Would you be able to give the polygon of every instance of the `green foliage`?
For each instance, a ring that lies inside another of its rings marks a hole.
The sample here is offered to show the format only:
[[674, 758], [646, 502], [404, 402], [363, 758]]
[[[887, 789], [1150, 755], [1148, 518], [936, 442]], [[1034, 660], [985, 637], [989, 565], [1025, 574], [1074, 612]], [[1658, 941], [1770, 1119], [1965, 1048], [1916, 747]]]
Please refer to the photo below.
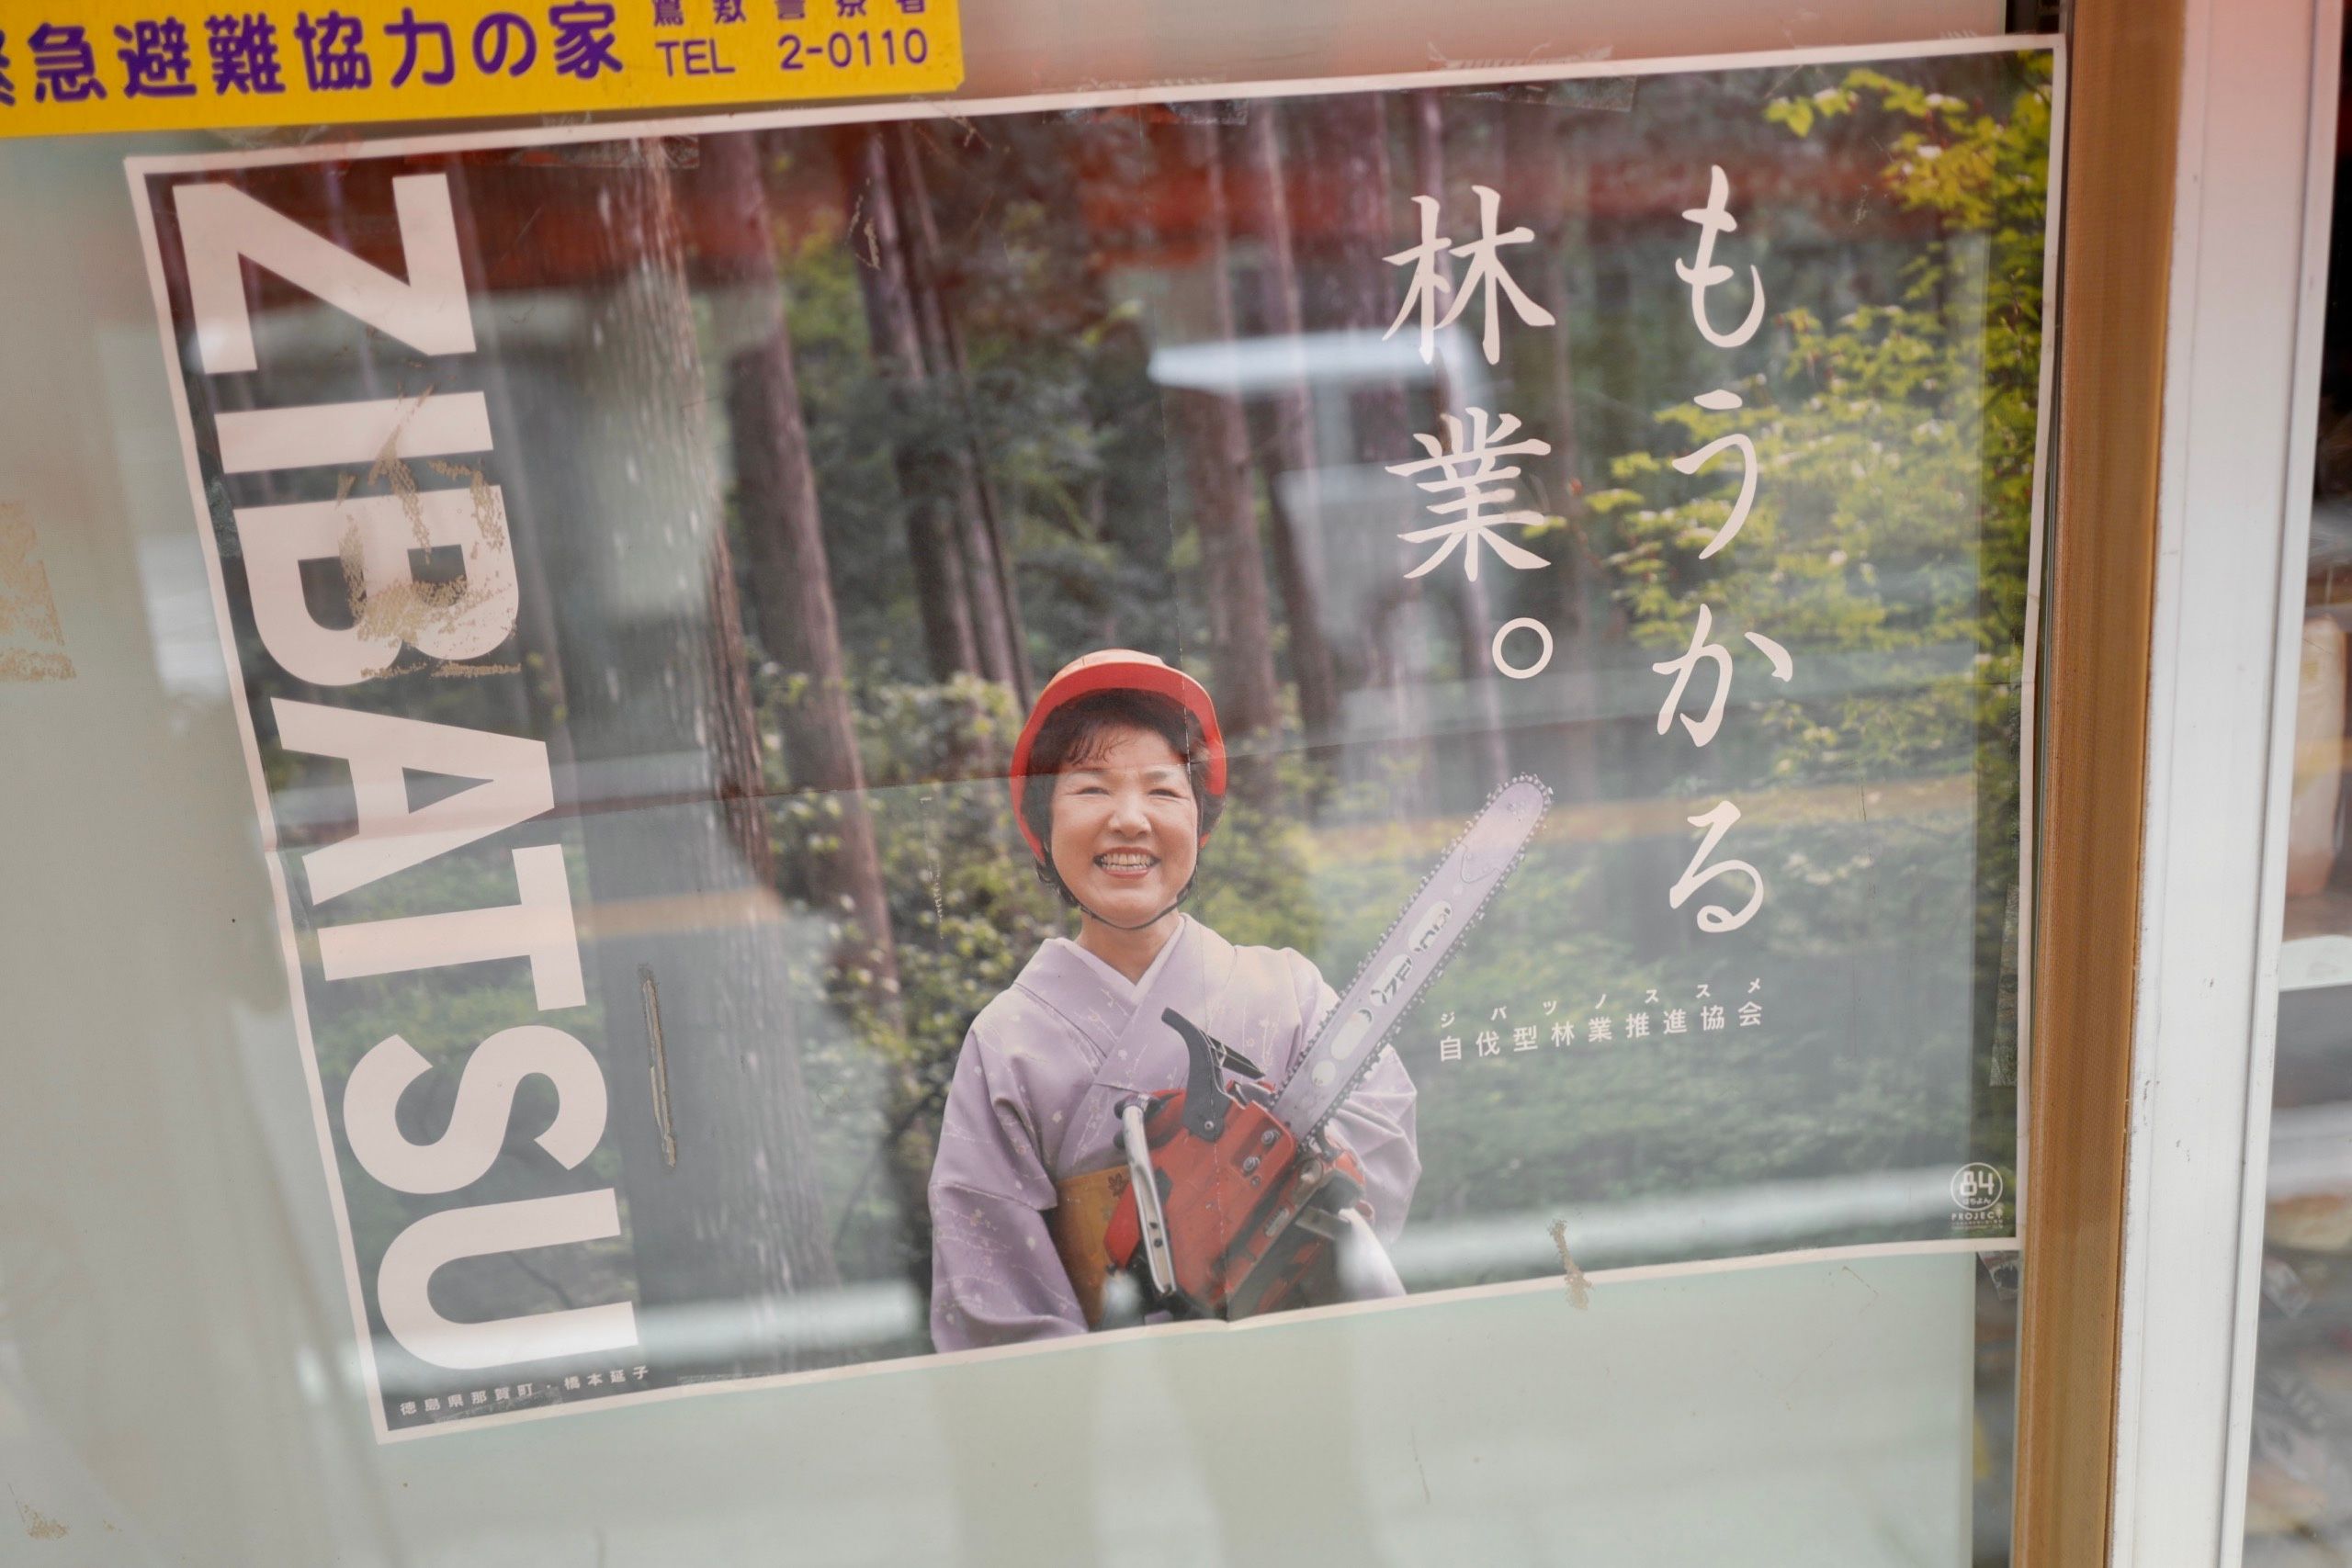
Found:
[[[1867, 1169], [1902, 1169], [1978, 1157], [1992, 1122], [1971, 1134], [1968, 1088], [1946, 1053], [1886, 1047], [1894, 1039], [1920, 1043], [1945, 1030], [1939, 1004], [1960, 1001], [1974, 875], [1965, 808], [1950, 807], [1873, 820], [1764, 826], [1742, 849], [1767, 868], [1781, 896], [1766, 942], [1730, 954], [1655, 939], [1623, 918], [1589, 918], [1611, 908], [1609, 887], [1647, 872], [1641, 840], [1584, 841], [1557, 823], [1540, 837], [1478, 929], [1396, 1036], [1395, 1045], [1420, 1089], [1419, 1137], [1425, 1170], [1413, 1210], [1415, 1223], [1553, 1205], [1611, 1201]], [[1317, 835], [1313, 873], [1317, 904], [1331, 912], [1329, 941], [1316, 955], [1334, 987], [1343, 985], [1445, 841], [1424, 826], [1399, 823]], [[1736, 1004], [1747, 976], [1767, 976], [1770, 1032], [1665, 1034], [1628, 1037], [1623, 1015], [1689, 1003], [1702, 980]], [[1501, 1035], [1501, 1055], [1479, 1057], [1474, 1036], [1487, 1028]], [[1464, 1043], [1464, 1060], [1442, 1062], [1437, 1042], [1447, 1034]], [[1515, 1050], [1514, 1027], [1539, 1029], [1532, 1051]], [[1588, 1037], [1594, 1015], [1612, 1021], [1613, 1040]], [[1571, 1023], [1575, 1043], [1552, 1044], [1553, 1022]]]
[[1002, 767], [1021, 717], [1007, 689], [966, 674], [941, 685], [888, 684], [870, 688], [860, 705], [860, 739], [898, 950], [900, 1001], [908, 1049], [920, 1073], [943, 1083], [973, 1015], [1013, 979], [1041, 942], [1061, 931], [1065, 922], [1059, 899], [1032, 874], [1025, 847], [1013, 829]]
[[[1851, 70], [1840, 85], [1770, 103], [1764, 116], [1803, 137], [1829, 118], [1875, 112], [1911, 123], [1890, 140], [1881, 184], [1903, 207], [1932, 217], [1936, 234], [1905, 272], [1899, 299], [1856, 308], [1831, 322], [1800, 308], [1780, 315], [1781, 343], [1770, 369], [1734, 384], [1747, 406], [1723, 413], [1678, 403], [1656, 416], [1679, 437], [1671, 452], [1634, 452], [1611, 465], [1617, 487], [1589, 498], [1594, 510], [1614, 518], [1623, 547], [1612, 558], [1635, 637], [1657, 649], [1680, 652], [1702, 603], [1713, 610], [1719, 641], [1756, 628], [1786, 642], [1863, 651], [1903, 675], [1821, 707], [1782, 703], [1773, 714], [1779, 774], [1804, 780], [1885, 776], [1952, 756], [1982, 734], [1984, 778], [2012, 777], [2030, 522], [2041, 306], [2043, 188], [2051, 124], [2046, 58], [2041, 64], [2000, 116], [1872, 70]], [[1734, 546], [1709, 562], [1699, 557], [1729, 515], [1740, 458], [1726, 451], [1695, 479], [1674, 472], [1670, 460], [1737, 431], [1756, 443], [1758, 498]], [[1962, 645], [1973, 650], [1969, 668], [1934, 676], [1932, 652]]]
[[781, 257], [792, 310], [795, 358], [842, 634], [862, 683], [919, 681], [928, 673], [906, 531], [902, 470], [945, 479], [964, 454], [984, 453], [994, 502], [1008, 541], [1034, 664], [1046, 671], [1105, 641], [1159, 648], [1178, 643], [1160, 390], [1146, 373], [1151, 348], [1136, 302], [1115, 297], [1089, 245], [1073, 240], [1068, 208], [1075, 158], [1099, 155], [1100, 126], [1006, 119], [994, 128], [1002, 140], [926, 158], [934, 218], [943, 235], [986, 233], [988, 243], [951, 248], [944, 290], [968, 354], [964, 378], [937, 373], [919, 387], [896, 386], [875, 374], [858, 281], [860, 235], [813, 223]]
[[1313, 881], [1317, 845], [1308, 829], [1288, 808], [1268, 810], [1230, 796], [1208, 845], [1204, 847], [1190, 912], [1232, 943], [1295, 949], [1312, 954], [1321, 943], [1329, 903]]

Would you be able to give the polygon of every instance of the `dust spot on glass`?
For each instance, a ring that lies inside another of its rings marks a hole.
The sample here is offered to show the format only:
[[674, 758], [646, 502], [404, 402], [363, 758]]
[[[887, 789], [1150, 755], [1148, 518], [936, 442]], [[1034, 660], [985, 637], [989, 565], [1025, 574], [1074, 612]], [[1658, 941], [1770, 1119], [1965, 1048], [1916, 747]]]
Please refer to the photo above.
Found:
[[68, 1527], [62, 1522], [44, 1514], [18, 1498], [17, 1504], [19, 1518], [28, 1535], [36, 1540], [53, 1540], [62, 1538], [69, 1533]]
[[1588, 1277], [1573, 1258], [1566, 1239], [1566, 1224], [1565, 1220], [1555, 1220], [1550, 1227], [1550, 1234], [1559, 1255], [1568, 1299], [1572, 1307], [1582, 1312], [1589, 1307], [1592, 1287]]
[[43, 682], [73, 679], [77, 672], [65, 649], [62, 630], [30, 518], [17, 503], [0, 503], [0, 682]]

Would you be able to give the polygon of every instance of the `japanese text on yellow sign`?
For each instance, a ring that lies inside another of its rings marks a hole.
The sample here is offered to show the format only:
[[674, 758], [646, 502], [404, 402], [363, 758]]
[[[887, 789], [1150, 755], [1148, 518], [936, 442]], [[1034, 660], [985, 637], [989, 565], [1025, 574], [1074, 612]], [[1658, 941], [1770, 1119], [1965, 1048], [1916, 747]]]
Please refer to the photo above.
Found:
[[509, 116], [941, 92], [958, 86], [964, 74], [956, 0], [0, 0], [0, 136], [258, 125], [296, 125]]

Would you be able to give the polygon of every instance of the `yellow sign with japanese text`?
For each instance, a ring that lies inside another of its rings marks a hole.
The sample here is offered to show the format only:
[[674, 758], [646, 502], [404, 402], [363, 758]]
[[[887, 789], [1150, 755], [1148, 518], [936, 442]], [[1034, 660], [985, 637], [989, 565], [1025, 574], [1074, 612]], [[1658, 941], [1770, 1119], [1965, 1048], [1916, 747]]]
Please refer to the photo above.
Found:
[[956, 0], [0, 0], [0, 136], [484, 118], [938, 93], [956, 88], [965, 73]]

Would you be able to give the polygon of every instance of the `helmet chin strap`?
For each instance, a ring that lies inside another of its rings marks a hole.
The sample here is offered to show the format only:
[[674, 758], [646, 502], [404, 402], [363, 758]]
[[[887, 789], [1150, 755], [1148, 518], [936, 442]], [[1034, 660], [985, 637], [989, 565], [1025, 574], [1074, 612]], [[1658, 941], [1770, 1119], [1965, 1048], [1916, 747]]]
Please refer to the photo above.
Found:
[[1072, 895], [1071, 901], [1083, 914], [1114, 930], [1127, 932], [1147, 929], [1180, 908], [1189, 897], [1193, 886], [1193, 881], [1189, 881], [1174, 900], [1144, 921], [1131, 925], [1123, 925], [1103, 917]]
[[1039, 879], [1055, 887], [1069, 903], [1089, 918], [1113, 930], [1126, 932], [1147, 929], [1178, 909], [1189, 897], [1197, 881], [1198, 866], [1196, 862], [1194, 873], [1173, 900], [1147, 919], [1134, 924], [1122, 924], [1105, 918], [1078, 897], [1048, 860], [1041, 860], [1035, 863]]

